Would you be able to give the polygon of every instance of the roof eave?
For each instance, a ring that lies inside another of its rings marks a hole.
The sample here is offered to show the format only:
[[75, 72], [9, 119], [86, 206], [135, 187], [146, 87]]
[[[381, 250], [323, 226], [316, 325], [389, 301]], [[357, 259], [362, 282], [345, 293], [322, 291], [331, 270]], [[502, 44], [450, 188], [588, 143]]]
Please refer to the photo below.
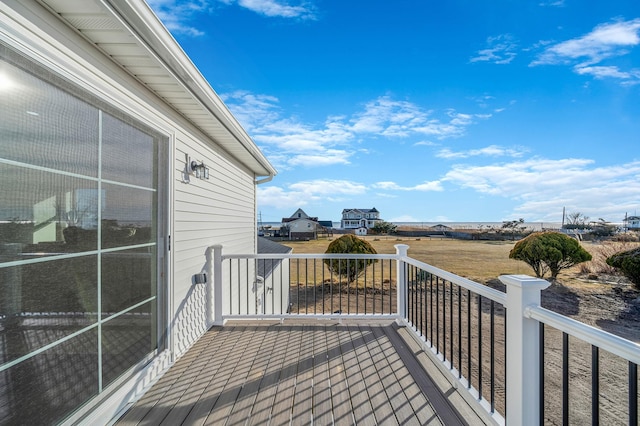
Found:
[[[104, 52], [112, 61], [158, 95], [173, 109], [188, 120], [224, 150], [251, 170], [256, 177], [262, 176], [273, 177], [277, 172], [180, 46], [149, 6], [144, 1], [124, 0], [95, 0], [89, 4], [84, 0], [39, 0], [55, 13], [64, 22], [98, 47], [104, 50], [104, 43], [99, 39], [93, 39], [91, 32], [75, 26], [73, 15], [74, 7], [80, 10], [97, 10], [118, 22], [118, 31], [122, 31], [123, 36], [130, 36], [135, 50], [155, 65], [162, 78], [172, 82], [172, 87], [178, 90], [182, 99], [187, 99], [185, 104], [173, 102], [158, 91], [154, 79], [158, 80], [158, 75], [147, 75], [137, 72], [119, 56]], [[195, 109], [202, 112], [194, 114]]]

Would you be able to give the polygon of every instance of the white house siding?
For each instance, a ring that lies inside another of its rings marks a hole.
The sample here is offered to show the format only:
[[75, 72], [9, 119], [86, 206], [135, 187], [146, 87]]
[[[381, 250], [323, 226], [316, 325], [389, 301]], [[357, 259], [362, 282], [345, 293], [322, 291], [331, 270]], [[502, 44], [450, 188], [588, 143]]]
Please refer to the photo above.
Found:
[[[205, 286], [192, 284], [193, 275], [202, 271], [205, 266], [205, 256], [207, 247], [214, 244], [223, 244], [223, 253], [255, 253], [256, 236], [255, 227], [255, 188], [253, 175], [212, 145], [206, 146], [190, 135], [183, 132], [176, 134], [176, 151], [174, 173], [175, 200], [174, 205], [174, 293], [172, 302], [177, 312], [174, 332], [176, 354], [181, 354], [207, 329], [206, 318]], [[192, 159], [205, 164], [210, 170], [209, 180], [203, 180], [190, 176], [188, 183], [184, 180], [185, 154], [189, 155]]]
[[[256, 249], [255, 217], [256, 173], [248, 166], [228, 153], [212, 138], [206, 135], [93, 45], [35, 1], [3, 0], [0, 4], [0, 42], [25, 55], [29, 59], [118, 110], [165, 136], [167, 145], [166, 174], [166, 205], [161, 205], [167, 216], [166, 233], [171, 236], [171, 251], [166, 254], [166, 288], [162, 289], [167, 299], [166, 325], [169, 337], [166, 348], [156, 355], [147, 367], [125, 383], [121, 382], [109, 397], [99, 397], [73, 414], [67, 421], [73, 422], [84, 418], [88, 424], [103, 423], [134, 398], [202, 335], [206, 328], [206, 286], [192, 284], [193, 275], [204, 271], [206, 248], [216, 243], [224, 246], [224, 253], [254, 253]], [[52, 6], [64, 8], [71, 4], [78, 13], [108, 14], [107, 8], [91, 0], [70, 2], [49, 0]], [[200, 180], [191, 174], [189, 183], [184, 181], [185, 154], [209, 167], [209, 180]], [[121, 41], [115, 37], [110, 40], [115, 43]], [[164, 248], [160, 240], [158, 250]]]

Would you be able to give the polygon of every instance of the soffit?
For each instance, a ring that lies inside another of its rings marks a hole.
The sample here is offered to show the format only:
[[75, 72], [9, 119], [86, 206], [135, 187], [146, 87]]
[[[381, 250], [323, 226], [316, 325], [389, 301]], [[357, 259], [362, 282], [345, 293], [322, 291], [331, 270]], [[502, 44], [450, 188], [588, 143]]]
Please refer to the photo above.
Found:
[[229, 153], [247, 166], [257, 175], [275, 176], [276, 171], [176, 42], [145, 3], [125, 0], [39, 0], [59, 16], [61, 20], [74, 29], [103, 52], [122, 68], [161, 98], [176, 111], [200, 129]]

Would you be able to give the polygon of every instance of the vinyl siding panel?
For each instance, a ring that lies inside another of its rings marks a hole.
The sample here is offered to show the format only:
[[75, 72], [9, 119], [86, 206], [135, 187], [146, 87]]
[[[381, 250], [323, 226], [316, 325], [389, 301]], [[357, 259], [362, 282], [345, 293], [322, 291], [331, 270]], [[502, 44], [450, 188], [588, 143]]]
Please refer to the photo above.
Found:
[[[174, 280], [175, 294], [173, 302], [187, 307], [190, 317], [178, 316], [175, 326], [176, 344], [176, 354], [181, 354], [193, 343], [192, 336], [199, 337], [206, 329], [206, 312], [202, 313], [201, 299], [206, 296], [204, 286], [191, 284], [193, 275], [201, 272], [205, 267], [207, 247], [217, 243], [223, 245], [223, 253], [254, 253], [256, 249], [255, 212], [255, 187], [253, 174], [224, 154], [213, 145], [204, 143], [193, 134], [182, 129], [176, 135], [176, 150], [173, 170], [174, 174]], [[204, 164], [209, 170], [209, 180], [198, 179], [192, 174], [185, 179], [186, 156], [193, 161]]]

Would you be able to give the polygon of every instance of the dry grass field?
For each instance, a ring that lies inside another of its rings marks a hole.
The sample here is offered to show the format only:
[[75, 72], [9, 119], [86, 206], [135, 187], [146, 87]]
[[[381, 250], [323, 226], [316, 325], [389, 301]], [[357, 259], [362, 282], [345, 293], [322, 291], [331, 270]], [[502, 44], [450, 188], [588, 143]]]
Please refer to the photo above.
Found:
[[[597, 243], [585, 242], [582, 246], [593, 255], [593, 260], [561, 272], [556, 282], [548, 289], [543, 292], [543, 306], [563, 314], [629, 339], [640, 342], [640, 291], [636, 290], [625, 278], [619, 275], [612, 275], [612, 270], [604, 263], [604, 258], [614, 252], [629, 249], [640, 243]], [[521, 274], [534, 275], [532, 270], [525, 262], [509, 259], [509, 253], [515, 243], [508, 241], [482, 241], [460, 240], [445, 238], [397, 238], [393, 236], [365, 236], [378, 253], [395, 253], [395, 244], [405, 244], [409, 246], [408, 255], [413, 258], [480, 283], [502, 289], [497, 277], [504, 274]], [[282, 241], [281, 243], [293, 248], [293, 253], [324, 253], [332, 239], [320, 239], [309, 241]]]

